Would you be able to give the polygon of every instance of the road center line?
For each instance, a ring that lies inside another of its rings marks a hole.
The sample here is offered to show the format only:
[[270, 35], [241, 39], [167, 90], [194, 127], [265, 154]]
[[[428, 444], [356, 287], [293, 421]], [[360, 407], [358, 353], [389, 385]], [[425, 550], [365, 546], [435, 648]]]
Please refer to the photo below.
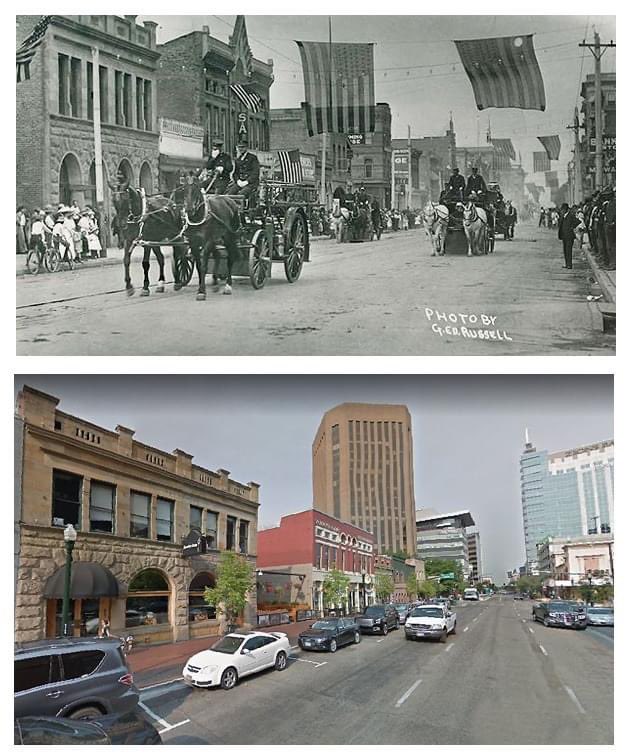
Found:
[[421, 683], [423, 680], [419, 679], [406, 691], [400, 699], [399, 698], [394, 707], [399, 708], [415, 690]]
[[380, 639], [375, 642], [379, 643], [383, 641], [385, 639], [383, 638]]
[[563, 686], [568, 695], [572, 700], [578, 709], [581, 714], [586, 714], [586, 710], [584, 708], [581, 704], [573, 690], [567, 686]]
[[156, 721], [163, 727], [167, 729], [171, 729], [171, 725], [164, 719], [160, 717], [147, 706], [143, 702], [139, 701], [139, 706], [152, 718]]
[[446, 652], [449, 652], [454, 645], [454, 643], [452, 643], [448, 645], [446, 649]]
[[531, 634], [534, 634], [534, 630], [533, 629], [529, 627], [528, 629]]
[[540, 644], [539, 643], [539, 647], [544, 655], [547, 656], [548, 656], [548, 654], [545, 648]]
[[465, 627], [463, 630], [463, 632], [467, 632], [469, 629], [469, 627]]
[[478, 619], [478, 617], [474, 617], [476, 618], [473, 618], [472, 622], [476, 622]]

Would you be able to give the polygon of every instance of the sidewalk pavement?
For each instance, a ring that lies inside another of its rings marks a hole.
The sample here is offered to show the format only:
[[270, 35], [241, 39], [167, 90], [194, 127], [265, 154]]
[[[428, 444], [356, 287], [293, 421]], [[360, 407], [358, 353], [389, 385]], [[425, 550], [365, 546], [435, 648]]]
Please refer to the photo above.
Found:
[[616, 304], [616, 271], [603, 269], [599, 266], [596, 258], [587, 245], [584, 246], [584, 254], [591, 269], [595, 280], [598, 284], [606, 302]]
[[[82, 259], [82, 266], [79, 264], [76, 269], [77, 270], [101, 267], [122, 264], [124, 251], [115, 247], [107, 248], [107, 256], [102, 258], [86, 258]], [[16, 277], [31, 275], [26, 267], [27, 255], [16, 254]], [[44, 271], [38, 275], [56, 275]], [[67, 269], [63, 264], [59, 272], [60, 273]]]

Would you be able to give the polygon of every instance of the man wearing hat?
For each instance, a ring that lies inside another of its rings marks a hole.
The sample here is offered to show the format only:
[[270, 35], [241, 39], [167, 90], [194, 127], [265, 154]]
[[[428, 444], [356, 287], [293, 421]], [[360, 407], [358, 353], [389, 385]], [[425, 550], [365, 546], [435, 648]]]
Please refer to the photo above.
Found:
[[244, 141], [240, 141], [236, 147], [236, 157], [234, 165], [233, 179], [228, 187], [228, 194], [249, 197], [255, 193], [259, 185], [260, 169], [258, 158], [253, 154], [248, 151], [248, 144]]
[[212, 143], [211, 156], [207, 163], [206, 170], [212, 175], [203, 181], [204, 188], [210, 184], [213, 177], [215, 177], [211, 186], [211, 190], [216, 194], [225, 194], [228, 188], [231, 174], [233, 169], [233, 164], [230, 155], [222, 151], [223, 143], [222, 139], [215, 139]]
[[487, 189], [486, 184], [482, 175], [478, 173], [478, 167], [473, 165], [471, 175], [468, 177], [466, 187], [466, 193], [468, 196], [471, 192], [475, 192], [478, 195], [486, 193]]
[[465, 179], [459, 172], [459, 167], [453, 167], [452, 174], [449, 178], [446, 188], [446, 197], [451, 200], [461, 201], [464, 199], [465, 185]]

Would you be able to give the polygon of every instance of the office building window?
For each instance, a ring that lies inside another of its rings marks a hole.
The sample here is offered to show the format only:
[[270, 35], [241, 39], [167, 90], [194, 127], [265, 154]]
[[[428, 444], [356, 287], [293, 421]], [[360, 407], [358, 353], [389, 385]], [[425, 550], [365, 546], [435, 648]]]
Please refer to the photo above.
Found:
[[190, 506], [190, 529], [196, 529], [202, 532], [202, 515], [203, 511], [202, 508], [194, 506]]
[[132, 78], [130, 74], [123, 74], [123, 125], [128, 127], [132, 126], [132, 109], [131, 92], [132, 88], [131, 83]]
[[62, 115], [70, 115], [70, 97], [69, 93], [70, 85], [70, 61], [69, 57], [63, 54], [58, 54], [58, 112]]
[[75, 58], [71, 58], [70, 71], [71, 80], [70, 85], [70, 104], [71, 114], [73, 117], [80, 118], [82, 114], [82, 60]]
[[102, 123], [109, 123], [109, 92], [108, 69], [103, 66], [99, 66], [99, 70], [100, 78], [99, 82], [100, 100], [100, 117]]
[[115, 486], [109, 484], [92, 481], [90, 489], [90, 531], [114, 533]]
[[153, 131], [152, 118], [152, 111], [153, 107], [152, 102], [152, 81], [148, 80], [144, 80], [143, 85], [144, 125], [145, 130], [149, 131]]
[[131, 491], [131, 506], [130, 533], [131, 537], [146, 538], [150, 538], [150, 505], [151, 499], [150, 495]]
[[76, 529], [80, 529], [82, 488], [82, 477], [59, 470], [53, 470], [52, 510], [52, 525], [62, 527], [72, 524]]
[[115, 70], [115, 123], [118, 125], [124, 125], [123, 114], [123, 72]]
[[248, 545], [249, 523], [243, 520], [239, 522], [239, 552], [243, 554], [248, 554]]
[[226, 539], [226, 550], [235, 550], [236, 526], [236, 518], [228, 516], [227, 518]]
[[206, 511], [206, 528], [205, 532], [207, 548], [213, 549], [217, 549], [218, 518], [218, 514], [211, 511]]
[[364, 161], [365, 173], [365, 177], [370, 179], [373, 175], [373, 163], [372, 159], [366, 158]]
[[170, 500], [159, 497], [157, 499], [157, 540], [162, 541], [173, 541], [174, 502]]
[[144, 92], [143, 88], [144, 80], [140, 77], [136, 77], [135, 107], [136, 113], [136, 129], [144, 129], [144, 102], [143, 104]]
[[93, 96], [94, 98], [93, 83], [93, 65], [91, 62], [87, 62], [86, 66], [87, 82], [87, 120], [93, 120], [94, 116], [94, 103]]

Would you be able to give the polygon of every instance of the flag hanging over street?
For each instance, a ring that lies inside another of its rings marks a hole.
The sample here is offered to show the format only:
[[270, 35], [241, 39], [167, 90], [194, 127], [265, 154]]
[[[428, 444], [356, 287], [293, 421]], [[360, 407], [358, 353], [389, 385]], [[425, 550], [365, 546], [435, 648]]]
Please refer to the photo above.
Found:
[[558, 188], [559, 184], [557, 171], [546, 171], [545, 174], [545, 182], [547, 187], [554, 188]]
[[515, 150], [512, 143], [511, 139], [504, 139], [492, 138], [491, 143], [494, 147], [496, 153], [503, 155], [509, 158], [513, 161], [515, 160], [516, 156]]
[[42, 44], [46, 31], [53, 16], [49, 15], [41, 18], [32, 31], [21, 44], [16, 52], [16, 74], [17, 82], [30, 79], [30, 65], [36, 53], [38, 47]]
[[278, 155], [283, 181], [289, 183], [302, 183], [303, 179], [303, 173], [299, 150], [295, 149], [293, 150], [278, 150]]
[[544, 147], [550, 160], [558, 160], [559, 158], [561, 146], [559, 135], [553, 135], [551, 136], [541, 136], [537, 137]]
[[516, 36], [454, 41], [463, 65], [472, 85], [478, 111], [489, 107], [531, 109], [545, 111], [546, 105], [545, 91], [541, 71], [534, 51], [533, 34]]
[[549, 171], [550, 167], [550, 160], [545, 150], [540, 152], [533, 152], [533, 172], [538, 173]]
[[255, 92], [240, 84], [233, 84], [229, 86], [231, 90], [243, 105], [249, 110], [254, 113], [258, 113], [261, 109], [262, 103], [261, 97]]
[[528, 191], [532, 196], [536, 202], [538, 201], [539, 197], [539, 190], [535, 183], [531, 182], [529, 182], [525, 184], [525, 185]]
[[366, 133], [375, 131], [374, 59], [372, 43], [334, 43], [297, 41], [300, 52], [303, 69], [305, 88], [305, 99], [304, 106], [309, 136], [320, 133]]

